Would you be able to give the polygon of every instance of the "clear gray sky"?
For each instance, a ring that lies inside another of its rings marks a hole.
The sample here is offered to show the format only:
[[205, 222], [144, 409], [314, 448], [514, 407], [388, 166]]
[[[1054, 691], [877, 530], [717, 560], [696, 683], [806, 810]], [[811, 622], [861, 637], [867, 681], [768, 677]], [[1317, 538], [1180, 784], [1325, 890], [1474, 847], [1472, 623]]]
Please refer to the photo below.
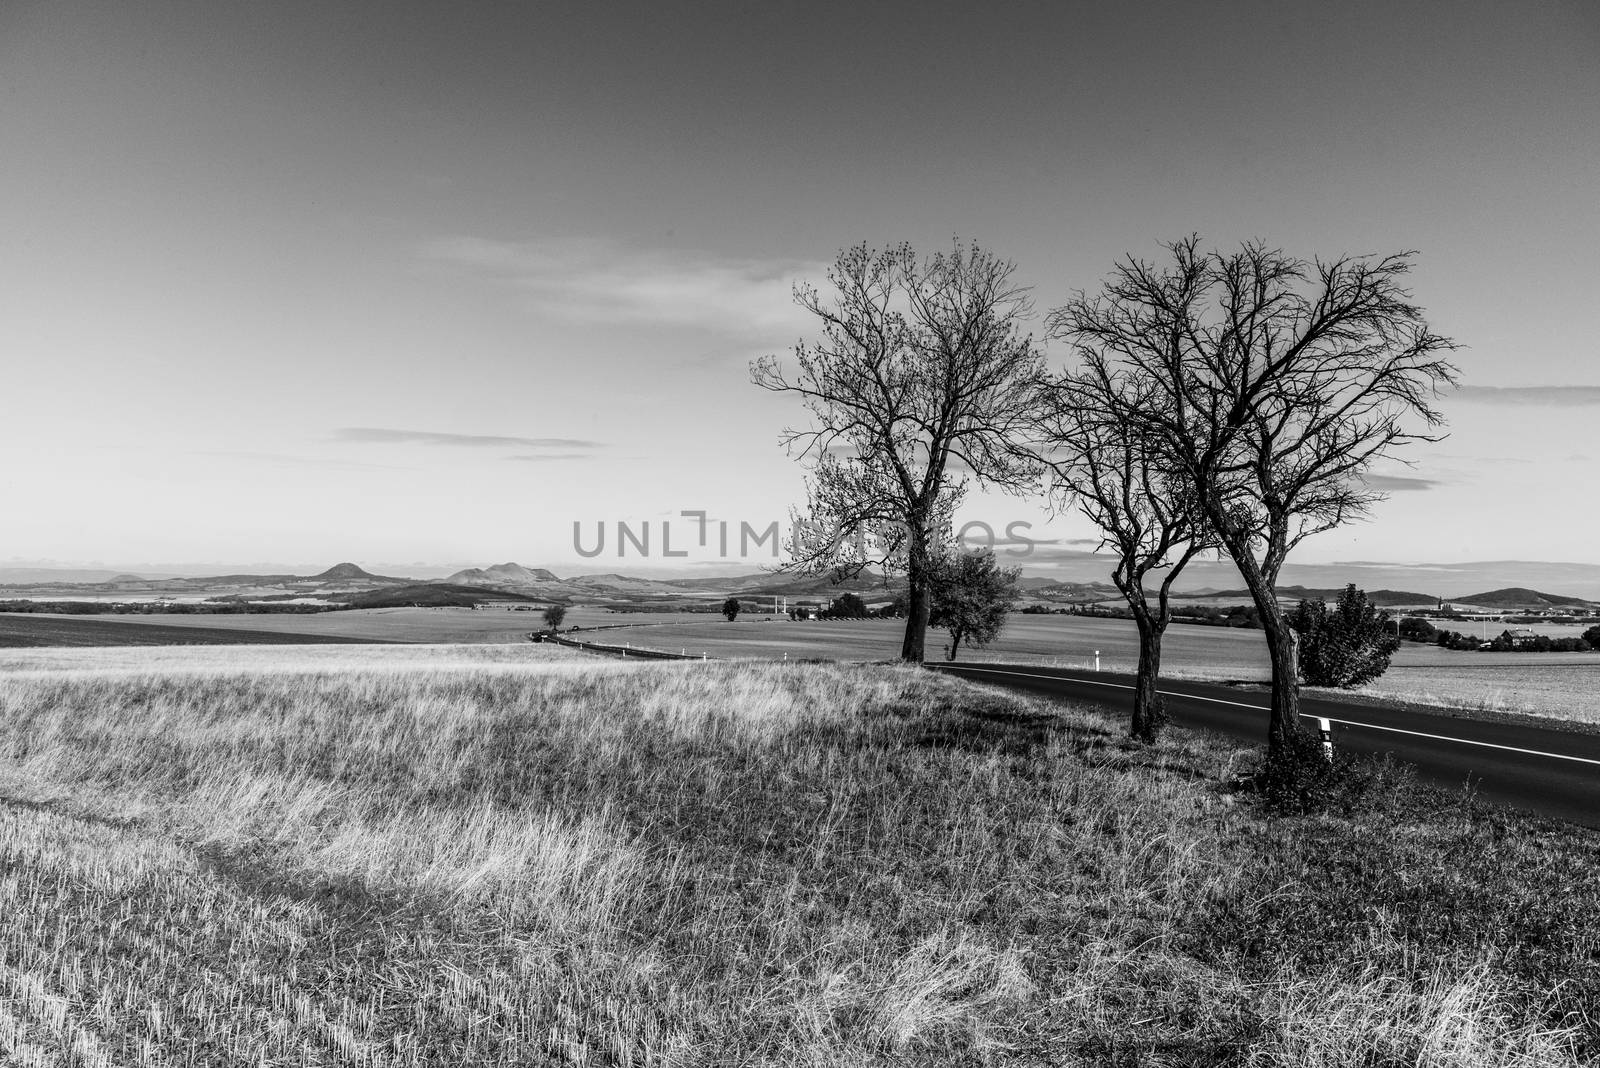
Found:
[[[1458, 339], [1466, 389], [1445, 402], [1454, 436], [1388, 472], [1395, 493], [1370, 522], [1307, 544], [1299, 561], [1519, 559], [1600, 561], [1595, 531], [1600, 371], [1592, 320], [1600, 295], [1600, 11], [1593, 2], [1002, 4], [484, 4], [9, 1], [0, 6], [0, 367], [0, 561], [525, 561], [570, 570], [638, 570], [633, 560], [578, 560], [572, 522], [658, 521], [688, 508], [759, 524], [784, 517], [802, 483], [775, 438], [797, 409], [748, 385], [747, 360], [788, 347], [807, 326], [788, 299], [794, 279], [816, 278], [841, 245], [908, 239], [931, 250], [959, 234], [1013, 259], [1042, 311], [1100, 280], [1117, 257], [1196, 231], [1220, 245], [1257, 237], [1302, 255], [1420, 250], [1413, 288], [1439, 330]], [[1036, 503], [978, 502], [972, 516], [1046, 522]]]

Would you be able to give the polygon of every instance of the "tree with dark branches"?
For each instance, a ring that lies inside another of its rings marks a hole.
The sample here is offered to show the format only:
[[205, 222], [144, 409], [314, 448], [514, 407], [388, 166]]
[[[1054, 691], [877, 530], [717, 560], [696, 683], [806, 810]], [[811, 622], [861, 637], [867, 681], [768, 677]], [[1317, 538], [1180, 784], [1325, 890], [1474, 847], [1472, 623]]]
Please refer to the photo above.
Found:
[[792, 543], [790, 568], [853, 575], [874, 564], [907, 576], [907, 625], [900, 656], [909, 662], [923, 661], [930, 608], [928, 574], [949, 541], [953, 512], [969, 485], [1021, 492], [1037, 478], [1037, 465], [1016, 448], [1029, 432], [1033, 416], [1029, 385], [1043, 369], [1037, 345], [1021, 328], [1031, 310], [1026, 291], [1013, 282], [1014, 266], [977, 246], [956, 242], [951, 249], [921, 260], [907, 243], [876, 252], [862, 245], [841, 252], [827, 277], [832, 291], [825, 297], [811, 286], [796, 287], [796, 302], [819, 321], [820, 337], [796, 345], [792, 371], [771, 355], [752, 364], [753, 382], [768, 390], [798, 395], [811, 416], [810, 428], [785, 430], [782, 441], [809, 467], [808, 502]]
[[[1064, 507], [1075, 507], [1101, 531], [1101, 549], [1110, 551], [1117, 560], [1111, 578], [1129, 605], [1141, 642], [1129, 735], [1153, 743], [1166, 720], [1158, 690], [1162, 640], [1171, 619], [1170, 596], [1173, 585], [1191, 558], [1216, 546], [1194, 494], [1183, 479], [1175, 476], [1140, 427], [1139, 414], [1166, 400], [1155, 383], [1129, 369], [1090, 359], [1081, 370], [1041, 380], [1038, 398], [1041, 457], [1052, 475], [1051, 496]], [[1161, 573], [1153, 597], [1149, 585], [1154, 574]]]
[[1306, 538], [1363, 516], [1382, 498], [1363, 479], [1374, 463], [1415, 442], [1439, 440], [1443, 418], [1434, 404], [1440, 388], [1454, 384], [1457, 371], [1445, 356], [1455, 343], [1433, 332], [1403, 283], [1415, 253], [1302, 260], [1254, 242], [1234, 252], [1205, 251], [1194, 236], [1168, 246], [1172, 259], [1162, 267], [1130, 256], [1118, 264], [1098, 295], [1080, 294], [1050, 316], [1052, 334], [1072, 342], [1085, 364], [1135, 374], [1157, 389], [1160, 401], [1132, 414], [1135, 428], [1163, 455], [1162, 463], [1190, 486], [1207, 524], [1237, 565], [1251, 594], [1269, 645], [1273, 677], [1268, 754], [1284, 753], [1300, 728], [1295, 634], [1276, 598], [1276, 582], [1289, 553]]

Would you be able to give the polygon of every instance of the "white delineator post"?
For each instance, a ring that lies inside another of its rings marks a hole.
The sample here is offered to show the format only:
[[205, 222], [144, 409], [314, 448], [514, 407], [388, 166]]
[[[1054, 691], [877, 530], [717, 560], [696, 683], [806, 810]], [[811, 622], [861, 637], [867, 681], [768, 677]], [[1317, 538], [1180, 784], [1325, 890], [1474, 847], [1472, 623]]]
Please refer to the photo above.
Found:
[[1095, 662], [1095, 666], [1094, 670], [1099, 673], [1100, 669], [1100, 652], [1098, 649], [1094, 651]]
[[1331, 732], [1331, 724], [1329, 719], [1319, 717], [1317, 720], [1324, 758], [1331, 764], [1334, 758], [1334, 750]]

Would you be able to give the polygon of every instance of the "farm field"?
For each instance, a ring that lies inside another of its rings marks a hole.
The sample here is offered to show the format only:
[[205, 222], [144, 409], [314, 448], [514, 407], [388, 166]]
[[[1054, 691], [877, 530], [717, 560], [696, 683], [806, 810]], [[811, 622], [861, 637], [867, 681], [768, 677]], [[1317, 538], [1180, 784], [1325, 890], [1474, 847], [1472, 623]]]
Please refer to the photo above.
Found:
[[[57, 616], [34, 613], [0, 613], [0, 646], [23, 644], [31, 635], [62, 639], [51, 644], [165, 644], [199, 640], [193, 632], [249, 632], [260, 637], [245, 639], [218, 636], [217, 641], [354, 640], [384, 642], [485, 643], [524, 641], [528, 632], [544, 626], [539, 611], [408, 608], [363, 609], [311, 614], [282, 613], [107, 615]], [[603, 626], [632, 622], [706, 621], [706, 613], [615, 613], [599, 608], [578, 607], [569, 611], [565, 626]], [[133, 628], [176, 629], [162, 641], [147, 641]], [[286, 640], [274, 635], [301, 636]]]
[[[34, 613], [22, 614], [0, 613], [0, 648], [34, 646], [100, 646], [115, 645], [154, 646], [196, 644], [216, 644], [351, 643], [382, 640], [332, 632], [312, 633], [246, 625], [212, 629], [195, 628], [171, 622], [174, 617], [146, 617], [135, 623], [128, 622], [132, 617], [114, 617], [54, 616]], [[249, 622], [275, 618], [270, 616], [255, 616]]]
[[[1600, 653], [1489, 653], [1454, 651], [1406, 642], [1385, 675], [1358, 692], [1373, 696], [1439, 706], [1525, 713], [1600, 723]], [[720, 620], [666, 628], [642, 627], [596, 636], [595, 640], [729, 657], [866, 659], [887, 661], [898, 655], [904, 622], [889, 620], [787, 622], [744, 625]], [[1077, 616], [1031, 616], [1013, 614], [1000, 638], [987, 648], [961, 651], [960, 659], [973, 662], [1029, 662], [1084, 669], [1095, 667], [1094, 650], [1099, 649], [1101, 670], [1132, 674], [1137, 665], [1137, 633], [1131, 621]], [[1260, 631], [1173, 624], [1163, 644], [1163, 672], [1172, 678], [1265, 683], [1271, 676]], [[941, 658], [943, 631], [929, 631], [929, 660]]]
[[1355, 692], [1378, 697], [1473, 710], [1515, 712], [1600, 723], [1600, 654], [1499, 654], [1457, 653], [1455, 662], [1437, 662], [1450, 652], [1436, 649], [1427, 659], [1397, 655], [1387, 674]]
[[485, 674], [565, 663], [595, 663], [593, 655], [553, 645], [517, 644], [282, 644], [264, 645], [229, 645], [0, 648], [0, 679], [49, 674], [69, 674], [74, 677], [130, 675], [248, 674], [254, 676], [274, 674], [343, 673], [360, 671], [405, 672], [442, 672], [471, 671]]
[[1430, 1064], [1564, 1067], [1599, 1055], [1600, 843], [1591, 832], [1481, 811], [1380, 770], [1371, 808], [1322, 818], [1267, 818], [1220, 787], [1239, 754], [1181, 734], [1146, 749], [1121, 744], [1121, 724], [907, 669], [867, 665], [625, 663], [528, 645], [12, 650], [0, 664], [0, 1057], [18, 1065], [556, 1064], [653, 1066], [1128, 1065], [1154, 1048], [1166, 1064]]
[[[495, 644], [524, 643], [527, 632], [543, 624], [537, 613], [490, 610], [393, 608], [306, 615], [245, 615], [70, 617], [0, 614], [0, 646], [129, 644], [374, 642]], [[1560, 654], [1459, 652], [1406, 643], [1388, 672], [1361, 693], [1417, 703], [1600, 721], [1600, 653]], [[576, 635], [603, 642], [735, 658], [889, 660], [897, 658], [904, 623], [893, 620], [795, 622], [743, 615], [733, 623], [701, 613], [621, 613], [579, 606], [568, 613], [568, 624], [589, 627], [626, 625], [626, 629]], [[1032, 662], [1087, 669], [1095, 666], [1094, 650], [1099, 649], [1101, 670], [1132, 673], [1136, 664], [1137, 635], [1130, 621], [1077, 616], [1016, 614], [997, 643], [983, 649], [962, 650], [963, 661]], [[1173, 624], [1164, 643], [1164, 671], [1169, 676], [1220, 681], [1265, 682], [1269, 673], [1259, 631]], [[942, 630], [929, 634], [930, 660], [941, 657]]]
[[[888, 661], [898, 656], [905, 625], [903, 620], [745, 622], [742, 618], [731, 624], [722, 619], [661, 628], [642, 626], [594, 639], [605, 642], [631, 641], [635, 644], [674, 651], [681, 648], [723, 657], [799, 658], [810, 657]], [[980, 649], [962, 649], [960, 659], [978, 661], [1033, 661], [1064, 666], [1093, 667], [1097, 648], [1103, 671], [1133, 671], [1137, 661], [1137, 631], [1130, 621], [1080, 616], [1013, 614], [997, 642]], [[1168, 665], [1197, 673], [1193, 677], [1251, 680], [1267, 678], [1269, 669], [1259, 632], [1223, 628], [1173, 625], [1163, 646]], [[930, 660], [942, 659], [943, 630], [929, 629], [927, 646]]]

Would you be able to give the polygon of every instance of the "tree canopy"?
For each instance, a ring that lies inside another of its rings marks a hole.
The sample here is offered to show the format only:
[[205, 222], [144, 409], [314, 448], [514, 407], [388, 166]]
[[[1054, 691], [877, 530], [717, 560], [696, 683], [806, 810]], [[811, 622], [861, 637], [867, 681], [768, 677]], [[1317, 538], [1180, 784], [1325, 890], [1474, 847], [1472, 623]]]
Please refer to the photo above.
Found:
[[1014, 266], [978, 246], [959, 244], [922, 260], [907, 243], [876, 252], [862, 245], [841, 252], [828, 274], [829, 296], [806, 284], [796, 288], [796, 302], [818, 320], [819, 335], [796, 346], [790, 370], [772, 355], [752, 365], [752, 380], [762, 388], [798, 396], [812, 419], [809, 427], [784, 431], [783, 441], [809, 467], [808, 506], [796, 519], [809, 536], [795, 539], [793, 567], [853, 575], [872, 563], [907, 574], [907, 624], [901, 657], [921, 661], [929, 616], [928, 569], [947, 544], [953, 512], [970, 484], [1021, 491], [1032, 486], [1038, 467], [1015, 447], [1031, 430], [1034, 415], [1030, 385], [1042, 371], [1042, 360], [1032, 337], [1021, 330], [1030, 308], [1026, 292], [1012, 281]]
[[1169, 245], [1170, 260], [1162, 266], [1129, 256], [1118, 264], [1099, 294], [1081, 294], [1051, 316], [1053, 332], [1071, 341], [1083, 362], [1097, 375], [1133, 377], [1157, 392], [1160, 402], [1131, 412], [1139, 433], [1163, 454], [1163, 464], [1192, 491], [1208, 525], [1239, 569], [1258, 609], [1271, 654], [1273, 675], [1269, 746], [1275, 753], [1298, 728], [1298, 678], [1293, 633], [1276, 601], [1275, 584], [1289, 552], [1306, 538], [1360, 517], [1381, 497], [1365, 479], [1375, 462], [1416, 441], [1437, 439], [1443, 419], [1433, 403], [1438, 390], [1455, 382], [1455, 369], [1444, 356], [1455, 345], [1433, 331], [1403, 285], [1413, 253], [1304, 260], [1255, 242], [1231, 252], [1207, 251], [1192, 237]]
[[946, 649], [948, 659], [955, 660], [962, 642], [975, 646], [985, 646], [999, 635], [1018, 596], [1017, 582], [1021, 568], [1000, 568], [992, 549], [975, 552], [956, 552], [938, 558], [930, 573], [932, 598], [931, 625], [946, 629], [951, 639]]

